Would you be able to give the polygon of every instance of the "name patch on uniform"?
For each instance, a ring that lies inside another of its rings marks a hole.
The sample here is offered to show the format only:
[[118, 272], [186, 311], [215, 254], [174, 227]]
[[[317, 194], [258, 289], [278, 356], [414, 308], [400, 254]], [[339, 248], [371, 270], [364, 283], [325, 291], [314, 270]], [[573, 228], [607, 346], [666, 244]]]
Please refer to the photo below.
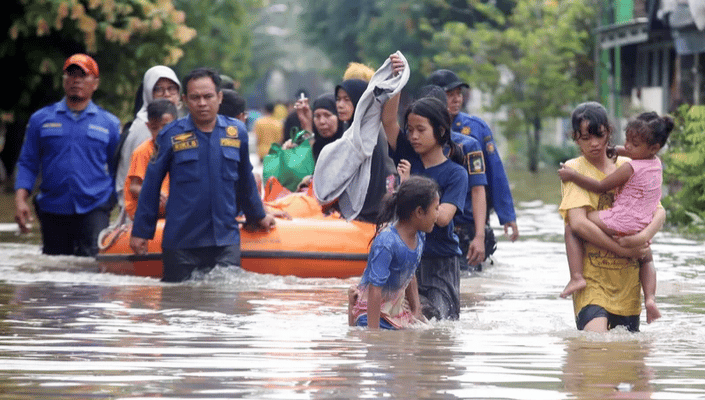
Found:
[[172, 144], [172, 148], [174, 152], [177, 152], [183, 150], [196, 148], [198, 147], [198, 143], [197, 139], [192, 139], [194, 140], [191, 140], [175, 143]]
[[[231, 138], [236, 139], [238, 138], [239, 132], [238, 134], [238, 129], [234, 126], [228, 126], [226, 129], [226, 135]], [[236, 146], [234, 147], [240, 147], [238, 146], [240, 145]]]
[[468, 126], [464, 127], [463, 127], [461, 131], [462, 134], [467, 136], [471, 134], [471, 130], [470, 127], [466, 127]]
[[197, 148], [198, 144], [197, 138], [193, 132], [187, 132], [180, 134], [176, 135], [171, 138], [173, 151], [175, 152], [188, 149]]
[[109, 133], [109, 130], [103, 127], [97, 125], [91, 124], [89, 124], [89, 129], [91, 129], [99, 131], [104, 133], [107, 134]]
[[468, 171], [468, 174], [472, 175], [475, 174], [480, 174], [485, 173], [485, 164], [484, 157], [482, 151], [474, 151], [467, 154], [466, 155]]
[[239, 139], [229, 138], [221, 138], [220, 140], [221, 146], [227, 147], [231, 147], [240, 148], [241, 142]]
[[42, 125], [42, 128], [58, 128], [62, 127], [62, 124], [59, 122], [50, 122]]

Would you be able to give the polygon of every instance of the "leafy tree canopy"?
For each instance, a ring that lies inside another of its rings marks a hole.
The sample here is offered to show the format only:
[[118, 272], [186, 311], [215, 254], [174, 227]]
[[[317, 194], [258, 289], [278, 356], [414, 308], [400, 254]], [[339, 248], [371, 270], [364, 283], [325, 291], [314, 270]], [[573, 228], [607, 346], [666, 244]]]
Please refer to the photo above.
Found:
[[[440, 51], [433, 58], [434, 66], [452, 69], [474, 86], [492, 94], [492, 110], [506, 109], [509, 116], [507, 133], [522, 132], [527, 134], [530, 154], [537, 156], [543, 118], [564, 116], [570, 113], [572, 105], [592, 98], [594, 94], [591, 29], [593, 24], [594, 8], [591, 0], [552, 1], [542, 0], [517, 0], [512, 12], [505, 21], [502, 14], [488, 5], [484, 8], [489, 22], [478, 23], [472, 28], [460, 22], [447, 22], [442, 31], [433, 36], [434, 47]], [[535, 156], [530, 162], [530, 170], [536, 171], [537, 161]]]
[[705, 174], [703, 174], [702, 167], [705, 163], [705, 116], [705, 106], [697, 106], [682, 105], [676, 113], [676, 127], [669, 138], [667, 151], [663, 156], [664, 166], [664, 182], [668, 185], [670, 193], [663, 200], [663, 204], [667, 211], [669, 223], [683, 226], [692, 231], [701, 233], [705, 231]]
[[240, 80], [250, 78], [250, 39], [247, 23], [249, 13], [261, 4], [260, 0], [57, 0], [10, 0], [4, 4], [6, 10], [0, 18], [0, 26], [8, 35], [0, 44], [0, 57], [6, 65], [12, 65], [18, 73], [22, 85], [16, 86], [0, 105], [7, 119], [25, 120], [38, 108], [62, 97], [61, 70], [65, 59], [73, 53], [84, 52], [94, 57], [99, 65], [102, 80], [95, 101], [124, 120], [131, 119], [135, 93], [146, 70], [155, 65], [171, 65], [181, 77], [196, 66], [209, 66]]
[[230, 76], [238, 84], [251, 78], [252, 73], [250, 48], [252, 39], [248, 22], [252, 16], [261, 5], [261, 0], [173, 0], [176, 7], [184, 12], [186, 17], [185, 21], [187, 25], [196, 29], [197, 35], [190, 41], [182, 46], [183, 54], [175, 68], [178, 75], [183, 76], [196, 67], [207, 66], [217, 69], [220, 73]]
[[173, 65], [184, 55], [181, 46], [193, 39], [197, 31], [185, 25], [185, 13], [175, 8], [170, 0], [12, 0], [6, 3], [1, 25], [8, 34], [0, 44], [0, 57], [6, 65], [13, 65], [22, 85], [15, 86], [0, 108], [14, 118], [25, 119], [39, 107], [57, 100], [62, 96], [61, 85], [61, 72], [65, 59], [73, 53], [82, 52], [92, 55], [99, 64], [101, 79], [99, 91], [96, 96], [102, 106], [124, 118], [130, 115], [135, 91], [145, 70], [151, 66], [159, 64]]
[[[415, 2], [400, 0], [377, 1], [373, 0], [361, 0], [353, 2], [345, 0], [333, 0], [327, 1], [303, 0], [305, 10], [302, 14], [302, 20], [308, 35], [308, 42], [319, 47], [329, 56], [334, 66], [333, 75], [340, 76], [350, 61], [362, 62], [373, 67], [380, 65], [389, 55], [397, 50], [401, 50], [409, 62], [412, 73], [409, 86], [413, 88], [423, 83], [425, 75], [431, 72], [432, 65], [428, 62], [438, 50], [432, 40], [434, 33], [442, 29], [446, 22], [455, 21], [471, 27], [480, 22], [487, 21], [488, 2], [476, 0], [423, 0]], [[490, 9], [501, 14], [509, 13], [513, 4], [512, 0], [496, 0]]]

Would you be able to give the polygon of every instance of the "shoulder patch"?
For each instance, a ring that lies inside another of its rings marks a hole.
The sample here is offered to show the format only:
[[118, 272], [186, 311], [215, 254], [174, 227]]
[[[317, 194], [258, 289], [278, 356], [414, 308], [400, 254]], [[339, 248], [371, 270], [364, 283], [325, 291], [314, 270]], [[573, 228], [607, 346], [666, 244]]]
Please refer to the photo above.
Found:
[[486, 145], [486, 149], [489, 154], [490, 154], [494, 153], [496, 149], [495, 148], [494, 143], [490, 141]]
[[466, 154], [466, 158], [468, 171], [468, 174], [472, 175], [475, 174], [485, 174], [485, 165], [484, 156], [482, 151], [474, 151]]
[[237, 127], [233, 126], [228, 126], [226, 129], [226, 135], [230, 138], [237, 139], [238, 137], [238, 131]]
[[467, 136], [471, 134], [471, 128], [468, 126], [466, 126], [462, 128], [461, 132], [462, 134]]

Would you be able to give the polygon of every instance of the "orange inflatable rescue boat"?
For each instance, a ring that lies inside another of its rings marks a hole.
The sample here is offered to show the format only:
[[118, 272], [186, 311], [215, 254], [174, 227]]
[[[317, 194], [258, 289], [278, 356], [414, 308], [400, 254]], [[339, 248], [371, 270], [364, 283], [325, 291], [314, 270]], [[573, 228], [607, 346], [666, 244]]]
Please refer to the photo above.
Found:
[[[374, 224], [355, 221], [348, 222], [337, 215], [324, 215], [319, 204], [314, 198], [301, 193], [294, 193], [264, 204], [270, 209], [288, 213], [292, 219], [277, 218], [275, 227], [269, 231], [249, 231], [241, 228], [241, 265], [243, 269], [257, 273], [306, 277], [324, 277], [345, 278], [362, 275], [366, 264], [370, 241], [374, 234]], [[129, 246], [131, 222], [115, 224], [105, 230], [99, 239], [100, 253], [96, 258], [104, 272], [162, 278], [161, 239], [164, 221], [159, 219], [154, 239], [148, 242], [148, 255], [135, 255]]]

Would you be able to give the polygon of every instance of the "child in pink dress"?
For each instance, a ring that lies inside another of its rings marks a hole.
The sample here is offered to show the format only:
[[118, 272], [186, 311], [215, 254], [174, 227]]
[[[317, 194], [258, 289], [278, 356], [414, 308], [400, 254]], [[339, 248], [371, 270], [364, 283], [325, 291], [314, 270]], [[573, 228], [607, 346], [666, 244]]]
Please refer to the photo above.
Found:
[[[612, 207], [601, 211], [592, 211], [587, 214], [588, 219], [609, 235], [614, 236], [634, 235], [642, 231], [651, 221], [661, 198], [662, 166], [660, 159], [656, 155], [665, 144], [674, 126], [673, 120], [669, 116], [659, 117], [655, 111], [641, 114], [627, 125], [625, 146], [617, 149], [618, 154], [632, 158], [601, 181], [586, 177], [563, 165], [558, 172], [562, 181], [571, 181], [588, 190], [601, 193], [623, 186], [616, 195]], [[644, 291], [644, 298], [648, 324], [661, 316], [655, 301], [656, 273], [652, 262], [642, 262], [640, 278]], [[579, 241], [566, 241], [571, 279], [560, 296], [565, 297], [587, 286], [582, 273], [582, 263], [572, 263], [571, 259], [578, 260], [582, 259], [582, 247], [573, 245]], [[630, 243], [632, 248], [642, 246], [646, 243]], [[650, 251], [647, 258], [651, 258]]]

